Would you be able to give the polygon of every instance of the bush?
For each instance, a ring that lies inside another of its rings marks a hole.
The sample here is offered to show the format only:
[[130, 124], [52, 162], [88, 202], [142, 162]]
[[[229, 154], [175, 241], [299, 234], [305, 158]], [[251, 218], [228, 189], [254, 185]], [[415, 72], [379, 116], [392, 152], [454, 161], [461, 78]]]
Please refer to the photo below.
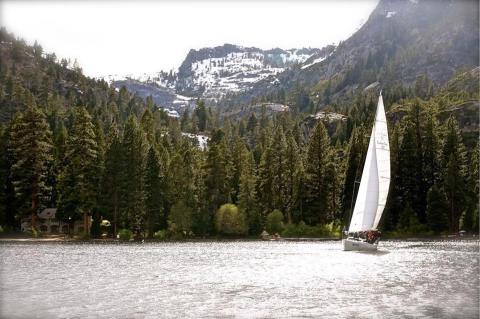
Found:
[[154, 233], [154, 238], [160, 240], [165, 240], [167, 237], [167, 231], [165, 230], [160, 230]]
[[292, 224], [287, 224], [284, 229], [282, 233], [282, 237], [291, 237], [302, 238], [300, 237], [309, 238], [335, 237], [340, 237], [340, 228], [332, 223], [331, 224], [323, 225], [310, 226], [301, 221], [298, 225]]
[[0, 225], [0, 233], [3, 233], [4, 231], [3, 227]]
[[37, 238], [41, 236], [41, 232], [35, 228], [32, 227], [31, 232], [33, 238]]
[[227, 235], [243, 235], [247, 233], [248, 229], [246, 222], [246, 218], [244, 213], [240, 210], [233, 204], [223, 204], [216, 213], [215, 218], [215, 228], [217, 232]]
[[132, 238], [133, 234], [129, 229], [122, 229], [118, 232], [119, 238], [122, 241], [128, 241]]
[[270, 234], [281, 233], [284, 228], [283, 221], [283, 214], [279, 210], [275, 210], [268, 214], [267, 216], [266, 225], [266, 229]]
[[169, 220], [171, 227], [172, 231], [177, 232], [184, 233], [188, 233], [191, 231], [192, 223], [192, 209], [184, 204], [183, 201], [179, 201], [171, 208], [169, 216]]

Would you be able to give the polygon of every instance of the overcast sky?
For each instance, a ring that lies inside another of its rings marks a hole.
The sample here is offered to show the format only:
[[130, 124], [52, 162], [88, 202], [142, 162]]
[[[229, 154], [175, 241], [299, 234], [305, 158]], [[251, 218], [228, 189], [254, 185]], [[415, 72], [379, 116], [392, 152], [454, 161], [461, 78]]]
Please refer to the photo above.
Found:
[[264, 1], [200, 1], [147, 1], [102, 1], [44, 1], [0, 1], [1, 23], [8, 30], [32, 43], [37, 40], [47, 52], [55, 52], [58, 57], [77, 59], [85, 74], [91, 76], [151, 72], [178, 68], [190, 49], [196, 49], [229, 43], [266, 49], [277, 47], [284, 48], [319, 47], [345, 40], [364, 23], [379, 0], [343, 1]]

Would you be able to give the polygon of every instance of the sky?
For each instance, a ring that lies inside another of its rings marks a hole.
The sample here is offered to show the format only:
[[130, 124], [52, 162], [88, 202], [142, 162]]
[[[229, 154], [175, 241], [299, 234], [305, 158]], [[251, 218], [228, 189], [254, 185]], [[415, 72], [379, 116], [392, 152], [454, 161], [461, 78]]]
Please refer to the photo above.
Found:
[[279, 47], [285, 49], [305, 47], [320, 48], [346, 39], [364, 23], [377, 4], [379, 0], [359, 0], [321, 1], [307, 0], [291, 1], [255, 0], [239, 1], [203, 0], [125, 1], [6, 1], [0, 1], [0, 24], [32, 45], [35, 40], [40, 43], [46, 52], [53, 52], [60, 58], [76, 59], [86, 75], [94, 77], [100, 76], [151, 73], [178, 68], [190, 50], [222, 45], [228, 43], [265, 49]]

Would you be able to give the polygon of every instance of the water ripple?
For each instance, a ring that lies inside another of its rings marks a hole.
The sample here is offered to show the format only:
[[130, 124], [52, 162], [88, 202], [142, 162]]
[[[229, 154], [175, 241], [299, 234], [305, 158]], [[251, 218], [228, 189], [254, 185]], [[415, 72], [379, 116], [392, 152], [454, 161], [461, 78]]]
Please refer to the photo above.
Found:
[[122, 244], [48, 243], [1, 243], [0, 317], [5, 318], [242, 318], [450, 318], [479, 318], [479, 278], [478, 241], [400, 241], [382, 242], [380, 251], [373, 253], [342, 252], [339, 242], [232, 242]]

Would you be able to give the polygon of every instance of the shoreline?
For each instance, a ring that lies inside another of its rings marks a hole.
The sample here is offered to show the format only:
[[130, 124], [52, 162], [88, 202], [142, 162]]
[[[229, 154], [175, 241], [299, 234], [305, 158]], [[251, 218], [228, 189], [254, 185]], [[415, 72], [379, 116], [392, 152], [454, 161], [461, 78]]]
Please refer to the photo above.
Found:
[[[144, 241], [134, 241], [136, 240], [124, 241], [112, 238], [95, 239], [67, 238], [63, 236], [36, 238], [11, 236], [13, 237], [0, 237], [0, 242], [19, 242], [32, 243], [36, 242], [43, 243], [59, 243], [72, 242], [95, 243], [148, 243], [197, 242], [230, 242], [234, 241], [253, 242], [261, 241], [292, 242], [314, 242], [337, 241], [342, 240], [338, 238], [281, 238], [277, 240], [266, 240], [259, 238], [217, 238], [213, 237], [209, 238], [190, 238], [178, 240], [165, 240], [147, 239]], [[439, 236], [419, 237], [397, 238], [391, 238], [381, 239], [385, 242], [404, 241], [427, 241], [450, 240], [479, 240], [479, 235], [466, 235], [464, 236]]]

